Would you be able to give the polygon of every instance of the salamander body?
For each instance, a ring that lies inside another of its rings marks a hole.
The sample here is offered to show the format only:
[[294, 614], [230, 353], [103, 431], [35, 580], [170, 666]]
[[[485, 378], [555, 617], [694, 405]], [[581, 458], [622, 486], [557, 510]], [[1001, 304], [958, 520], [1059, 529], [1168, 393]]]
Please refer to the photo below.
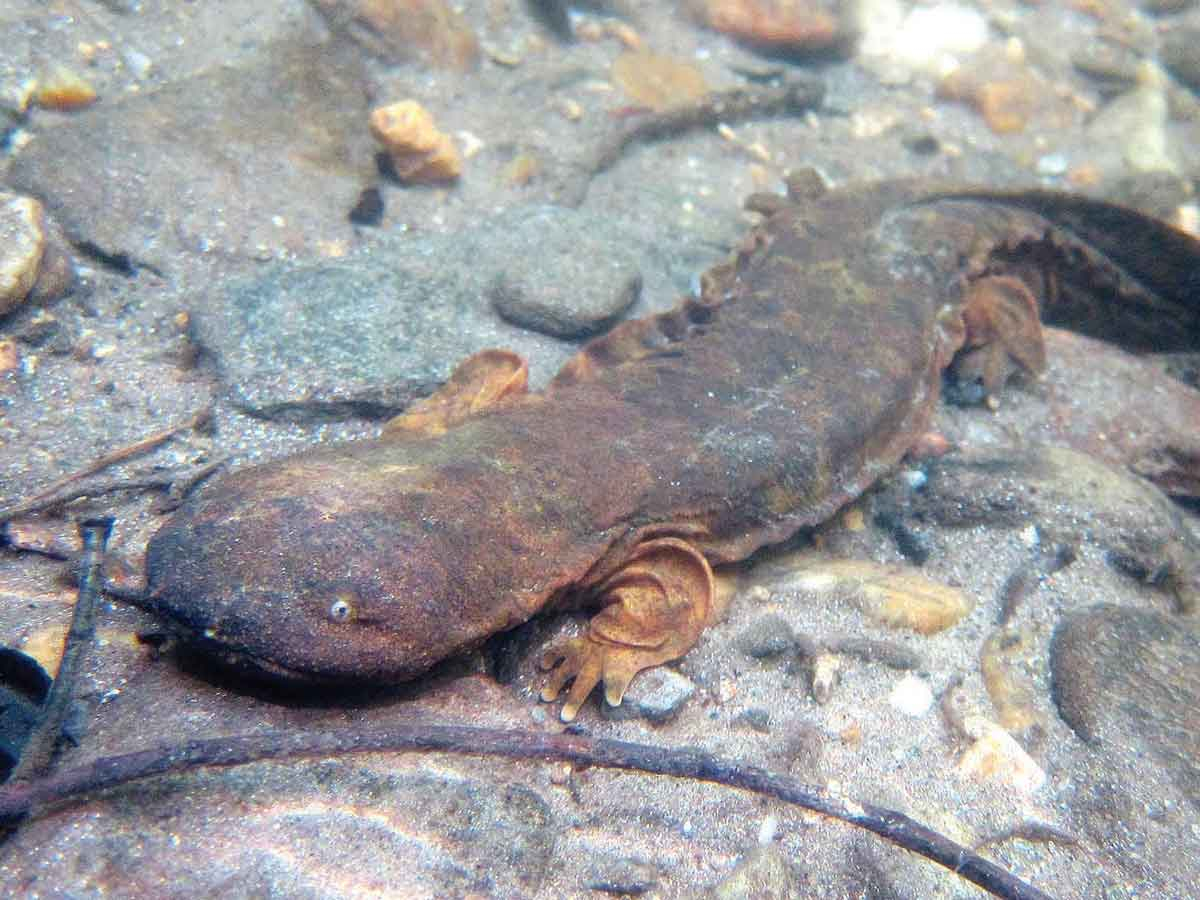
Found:
[[1044, 365], [1039, 314], [1139, 349], [1200, 347], [1200, 247], [1184, 233], [1129, 210], [1068, 195], [945, 190], [913, 182], [892, 182], [802, 198], [756, 196], [749, 204], [765, 216], [732, 258], [704, 275], [700, 296], [685, 299], [671, 312], [624, 323], [581, 349], [542, 392], [526, 391], [524, 362], [505, 351], [485, 351], [466, 360], [439, 392], [389, 424], [380, 438], [324, 447], [235, 472], [200, 491], [152, 538], [147, 557], [150, 605], [204, 647], [288, 678], [358, 682], [407, 680], [550, 607], [592, 603], [600, 608], [585, 634], [547, 652], [549, 700], [573, 680], [562, 715], [570, 720], [596, 684], [616, 703], [637, 671], [684, 654], [719, 612], [710, 566], [733, 562], [828, 517], [895, 465], [927, 428], [947, 367], [988, 396], [1015, 370], [1036, 372]]

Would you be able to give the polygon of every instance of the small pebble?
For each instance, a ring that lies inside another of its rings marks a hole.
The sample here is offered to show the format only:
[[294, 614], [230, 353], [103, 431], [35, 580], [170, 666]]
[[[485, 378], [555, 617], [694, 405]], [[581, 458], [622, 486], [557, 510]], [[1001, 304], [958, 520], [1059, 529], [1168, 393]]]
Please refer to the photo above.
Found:
[[1169, 111], [1166, 90], [1166, 76], [1157, 65], [1144, 61], [1138, 69], [1138, 86], [1118, 97], [1099, 110], [1087, 127], [1088, 140], [1118, 148], [1125, 165], [1137, 172], [1165, 172], [1178, 173], [1179, 167], [1170, 144]]
[[1025, 660], [1034, 654], [1032, 638], [1028, 631], [1002, 628], [992, 633], [984, 643], [980, 654], [980, 665], [986, 690], [998, 717], [1001, 727], [1014, 734], [1022, 734], [1042, 724], [1033, 687], [1022, 669]]
[[758, 842], [760, 846], [765, 846], [773, 843], [778, 833], [779, 827], [779, 821], [777, 815], [771, 814], [766, 816], [760, 826], [758, 837]]
[[676, 716], [696, 691], [696, 686], [692, 681], [673, 669], [658, 667], [641, 673], [633, 681], [626, 693], [620, 706], [614, 707], [606, 703], [600, 703], [601, 714], [607, 719], [617, 720], [639, 716], [655, 723], [665, 722]]
[[889, 697], [889, 702], [892, 707], [909, 716], [916, 718], [922, 717], [932, 708], [934, 701], [933, 693], [927, 680], [914, 675], [906, 675], [895, 685]]
[[747, 600], [756, 603], [765, 603], [772, 601], [772, 594], [770, 590], [762, 585], [756, 585], [748, 590], [745, 595]]
[[1036, 161], [1035, 170], [1039, 176], [1048, 177], [1059, 177], [1065, 174], [1069, 168], [1069, 161], [1065, 154], [1059, 153], [1045, 154]]
[[973, 601], [960, 589], [925, 578], [915, 568], [904, 566], [887, 566], [868, 561], [852, 560], [828, 560], [807, 565], [796, 574], [796, 584], [803, 589], [817, 593], [831, 593], [849, 600], [871, 621], [888, 627], [910, 629], [924, 635], [935, 634], [957, 623], [973, 608]]
[[739, 715], [737, 719], [756, 731], [766, 733], [771, 730], [771, 715], [768, 709], [760, 707], [753, 707], [743, 710]]
[[404, 182], [423, 183], [455, 180], [461, 174], [462, 160], [453, 140], [436, 128], [431, 115], [416, 100], [407, 100], [375, 109], [370, 116], [370, 127], [372, 135], [387, 151], [398, 179]]
[[824, 705], [830, 700], [837, 680], [837, 673], [840, 667], [840, 662], [835, 655], [827, 653], [819, 653], [812, 662], [812, 694], [818, 704]]
[[380, 190], [376, 187], [368, 187], [361, 192], [356, 203], [349, 213], [348, 218], [351, 223], [356, 225], [372, 227], [378, 226], [382, 221], [384, 210], [384, 204]]
[[982, 716], [969, 716], [963, 725], [975, 741], [960, 758], [957, 768], [961, 775], [985, 781], [997, 780], [1024, 795], [1033, 794], [1046, 782], [1046, 773], [1007, 731]]
[[42, 204], [36, 199], [15, 194], [0, 192], [0, 316], [7, 314], [29, 299], [43, 302], [55, 299], [65, 293], [74, 280], [74, 266], [65, 243], [48, 220]]
[[15, 342], [10, 339], [0, 340], [0, 375], [4, 375], [17, 369], [20, 364], [20, 354]]

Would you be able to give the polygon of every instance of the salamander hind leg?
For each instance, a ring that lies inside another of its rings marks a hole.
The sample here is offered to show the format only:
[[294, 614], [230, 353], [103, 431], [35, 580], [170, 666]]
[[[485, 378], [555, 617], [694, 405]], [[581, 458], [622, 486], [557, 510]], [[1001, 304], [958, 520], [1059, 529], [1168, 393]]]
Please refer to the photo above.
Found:
[[[1010, 275], [988, 275], [971, 282], [967, 290], [962, 313], [966, 332], [965, 342], [950, 368], [963, 398], [975, 402], [982, 400], [992, 406], [995, 396], [1011, 375], [1018, 371], [1033, 375], [1040, 374], [1046, 366], [1045, 351], [1037, 301], [1021, 278]], [[970, 386], [981, 392], [979, 396], [971, 395]]]
[[567, 683], [572, 682], [561, 712], [561, 720], [571, 722], [595, 686], [603, 681], [607, 703], [618, 706], [636, 673], [684, 655], [696, 642], [711, 618], [716, 592], [712, 570], [703, 555], [685, 540], [671, 537], [649, 540], [635, 547], [623, 565], [600, 585], [596, 592], [603, 609], [591, 619], [583, 635], [552, 646], [542, 657], [541, 668], [551, 670], [541, 694], [543, 701], [554, 701]]

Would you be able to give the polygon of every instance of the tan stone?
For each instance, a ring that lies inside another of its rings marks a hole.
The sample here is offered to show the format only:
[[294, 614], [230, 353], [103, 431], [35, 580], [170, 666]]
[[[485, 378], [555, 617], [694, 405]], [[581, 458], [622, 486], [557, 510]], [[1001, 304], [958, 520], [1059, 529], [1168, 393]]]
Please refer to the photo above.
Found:
[[927, 635], [938, 633], [960, 621], [974, 606], [973, 600], [958, 588], [931, 580], [912, 567], [901, 565], [883, 565], [869, 561], [851, 560], [824, 560], [804, 565], [798, 572], [798, 584], [805, 589], [818, 593], [831, 592], [843, 597], [858, 608], [871, 621], [887, 627], [908, 629]]
[[986, 690], [996, 712], [1001, 726], [1011, 733], [1021, 734], [1030, 729], [1044, 724], [1037, 708], [1036, 696], [1031, 681], [1022, 672], [1022, 660], [1033, 655], [1034, 642], [1028, 630], [1006, 629], [995, 630], [984, 642], [980, 656], [980, 666]]
[[975, 741], [962, 756], [957, 767], [960, 775], [982, 781], [999, 781], [1023, 795], [1030, 795], [1037, 791], [1046, 781], [1046, 773], [1007, 731], [981, 716], [969, 716], [964, 724], [969, 734], [975, 737]]
[[44, 301], [54, 299], [64, 293], [74, 277], [74, 268], [64, 242], [47, 218], [42, 204], [33, 198], [0, 192], [0, 316], [7, 314], [29, 299]]
[[387, 150], [399, 179], [403, 181], [425, 183], [454, 180], [460, 176], [462, 165], [461, 156], [452, 139], [437, 129], [430, 114], [415, 100], [407, 100], [375, 109], [370, 116], [371, 133]]

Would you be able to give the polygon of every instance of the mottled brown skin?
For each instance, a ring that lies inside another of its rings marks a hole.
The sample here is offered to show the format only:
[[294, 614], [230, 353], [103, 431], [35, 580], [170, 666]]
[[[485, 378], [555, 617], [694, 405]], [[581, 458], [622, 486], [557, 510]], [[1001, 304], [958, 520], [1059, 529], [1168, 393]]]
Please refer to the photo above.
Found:
[[731, 261], [706, 273], [701, 294], [669, 313], [626, 323], [586, 346], [541, 393], [526, 393], [524, 364], [506, 351], [486, 351], [466, 361], [443, 390], [391, 424], [378, 439], [326, 447], [232, 473], [189, 502], [153, 537], [148, 556], [151, 604], [203, 645], [286, 677], [371, 683], [408, 679], [553, 605], [594, 603], [602, 607], [583, 636], [547, 653], [549, 700], [574, 679], [562, 716], [570, 720], [597, 682], [616, 703], [636, 671], [685, 654], [719, 611], [709, 566], [735, 561], [830, 516], [897, 463], [928, 425], [945, 368], [953, 364], [991, 395], [1014, 370], [1043, 366], [1038, 306], [1054, 319], [1144, 350], [1200, 346], [1200, 247], [1188, 236], [1131, 211], [1067, 195], [946, 191], [913, 182], [893, 182], [805, 198], [751, 198], [765, 219]]

